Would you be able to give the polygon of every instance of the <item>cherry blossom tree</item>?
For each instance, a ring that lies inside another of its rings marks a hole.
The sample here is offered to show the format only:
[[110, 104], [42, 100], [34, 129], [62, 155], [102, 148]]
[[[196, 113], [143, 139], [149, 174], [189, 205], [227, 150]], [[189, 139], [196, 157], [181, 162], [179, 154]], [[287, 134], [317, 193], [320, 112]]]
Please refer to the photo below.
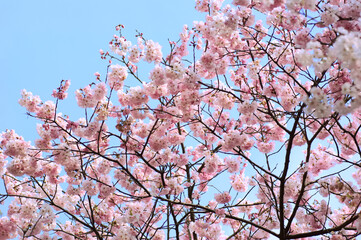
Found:
[[[19, 102], [39, 123], [36, 128], [39, 136], [33, 144], [9, 129], [0, 136], [0, 162], [4, 191], [0, 194], [2, 202], [9, 202], [7, 213], [0, 220], [0, 239], [179, 239], [355, 239], [361, 232], [361, 148], [361, 93], [361, 0], [235, 0], [228, 4], [222, 0], [196, 0], [196, 9], [205, 14], [205, 20], [184, 27], [177, 42], [169, 42], [169, 51], [139, 32], [136, 37], [136, 45], [122, 35], [122, 24], [116, 27], [117, 33], [111, 41], [109, 51], [100, 51], [101, 58], [109, 62], [106, 75], [95, 74], [94, 82], [76, 91], [76, 107], [85, 113], [82, 119], [74, 119], [58, 110], [66, 96], [71, 82], [63, 80], [58, 88], [53, 91], [53, 100], [45, 101], [23, 89]], [[149, 78], [143, 78], [138, 74], [144, 64], [150, 65]]]

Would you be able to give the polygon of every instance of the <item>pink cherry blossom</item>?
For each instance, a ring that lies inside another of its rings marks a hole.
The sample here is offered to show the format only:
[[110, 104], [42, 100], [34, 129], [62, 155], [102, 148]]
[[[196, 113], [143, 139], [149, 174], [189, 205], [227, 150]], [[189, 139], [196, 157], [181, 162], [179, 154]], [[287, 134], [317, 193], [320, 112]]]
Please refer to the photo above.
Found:
[[122, 66], [118, 65], [112, 65], [110, 66], [111, 72], [108, 73], [108, 85], [115, 90], [119, 90], [122, 89], [123, 85], [123, 81], [127, 78], [128, 73], [126, 68]]
[[232, 198], [231, 197], [229, 193], [227, 192], [222, 192], [224, 193], [215, 194], [215, 199], [218, 203], [223, 204], [230, 202]]
[[44, 100], [28, 91], [22, 90], [19, 103], [36, 122], [37, 137], [30, 142], [9, 129], [0, 134], [0, 165], [3, 187], [0, 191], [0, 200], [6, 210], [0, 220], [0, 239], [215, 239], [356, 239], [361, 235], [360, 206], [361, 106], [360, 1], [248, 0], [196, 0], [195, 9], [205, 17], [191, 26], [183, 25], [178, 40], [170, 39], [165, 47], [138, 32], [133, 42], [132, 37], [123, 35], [123, 25], [116, 26], [116, 33], [109, 42], [109, 50], [99, 50], [101, 58], [109, 62], [105, 79], [96, 71], [94, 81], [75, 91], [74, 113], [63, 108], [71, 82], [64, 79], [51, 94], [56, 100]]

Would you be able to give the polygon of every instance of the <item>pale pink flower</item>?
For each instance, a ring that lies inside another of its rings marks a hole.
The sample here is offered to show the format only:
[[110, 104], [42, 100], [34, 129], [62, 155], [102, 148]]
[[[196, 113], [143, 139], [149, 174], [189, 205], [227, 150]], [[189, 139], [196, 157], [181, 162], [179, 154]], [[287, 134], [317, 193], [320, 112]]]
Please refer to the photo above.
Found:
[[156, 43], [151, 40], [147, 40], [149, 41], [146, 41], [146, 49], [144, 55], [145, 55], [144, 57], [145, 61], [149, 62], [153, 62], [153, 61], [157, 63], [161, 62], [162, 58], [162, 56], [161, 47], [159, 43]]
[[217, 202], [221, 204], [225, 204], [231, 201], [232, 198], [231, 197], [229, 193], [230, 192], [225, 192], [216, 194], [215, 195], [214, 197]]
[[117, 91], [122, 89], [123, 85], [123, 81], [127, 78], [128, 75], [127, 68], [119, 65], [111, 65], [110, 68], [111, 71], [108, 74], [108, 85], [112, 88]]

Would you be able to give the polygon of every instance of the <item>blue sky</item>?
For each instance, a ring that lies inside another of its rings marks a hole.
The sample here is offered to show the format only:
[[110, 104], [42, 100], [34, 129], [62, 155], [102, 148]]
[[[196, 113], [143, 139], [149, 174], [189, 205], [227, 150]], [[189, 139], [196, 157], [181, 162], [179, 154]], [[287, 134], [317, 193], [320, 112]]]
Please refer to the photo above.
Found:
[[[177, 40], [184, 24], [191, 26], [194, 20], [202, 20], [203, 16], [194, 10], [194, 0], [177, 1], [161, 0], [135, 0], [131, 1], [119, 0], [105, 0], [101, 1], [91, 0], [86, 1], [62, 0], [40, 0], [34, 1], [18, 0], [16, 1], [0, 1], [2, 12], [0, 16], [0, 27], [1, 33], [0, 44], [1, 48], [0, 61], [0, 101], [1, 116], [0, 121], [0, 132], [9, 129], [15, 129], [18, 134], [22, 135], [28, 140], [34, 140], [37, 134], [35, 128], [36, 121], [26, 116], [26, 110], [17, 104], [21, 89], [26, 89], [41, 97], [43, 101], [52, 100], [51, 93], [59, 84], [62, 79], [69, 79], [73, 82], [70, 89], [71, 93], [95, 80], [94, 76], [95, 72], [105, 73], [107, 62], [100, 59], [99, 49], [108, 50], [108, 43], [115, 33], [115, 26], [119, 24], [125, 25], [124, 35], [132, 40], [137, 30], [142, 31], [147, 39], [152, 39], [164, 46], [169, 40]], [[163, 52], [166, 52], [166, 45]]]

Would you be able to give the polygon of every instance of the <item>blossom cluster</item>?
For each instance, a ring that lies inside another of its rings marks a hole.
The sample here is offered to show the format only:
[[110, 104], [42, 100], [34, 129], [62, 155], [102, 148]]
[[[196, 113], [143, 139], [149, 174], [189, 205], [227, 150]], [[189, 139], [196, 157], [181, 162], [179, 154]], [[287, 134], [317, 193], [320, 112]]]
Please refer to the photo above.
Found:
[[[120, 34], [112, 37], [109, 52], [100, 51], [101, 58], [109, 61], [106, 75], [95, 73], [96, 81], [75, 91], [75, 101], [84, 114], [80, 119], [59, 112], [59, 106], [66, 97], [70, 86], [70, 80], [63, 81], [53, 93], [56, 102], [43, 100], [23, 89], [19, 103], [40, 122], [36, 128], [38, 136], [33, 145], [10, 129], [0, 134], [0, 165], [4, 187], [0, 201], [10, 201], [6, 215], [0, 219], [0, 239], [157, 239], [294, 239], [299, 238], [346, 239], [357, 238], [361, 233], [360, 193], [361, 119], [361, 74], [360, 1], [274, 0], [233, 0], [232, 4], [224, 4], [224, 0], [196, 0], [196, 9], [206, 15], [204, 21], [196, 21], [192, 27], [184, 26], [177, 41], [169, 41], [171, 51], [166, 55], [160, 44], [138, 33], [135, 44], [121, 35], [122, 24], [115, 27]], [[137, 73], [144, 63], [152, 67], [147, 78]]]

